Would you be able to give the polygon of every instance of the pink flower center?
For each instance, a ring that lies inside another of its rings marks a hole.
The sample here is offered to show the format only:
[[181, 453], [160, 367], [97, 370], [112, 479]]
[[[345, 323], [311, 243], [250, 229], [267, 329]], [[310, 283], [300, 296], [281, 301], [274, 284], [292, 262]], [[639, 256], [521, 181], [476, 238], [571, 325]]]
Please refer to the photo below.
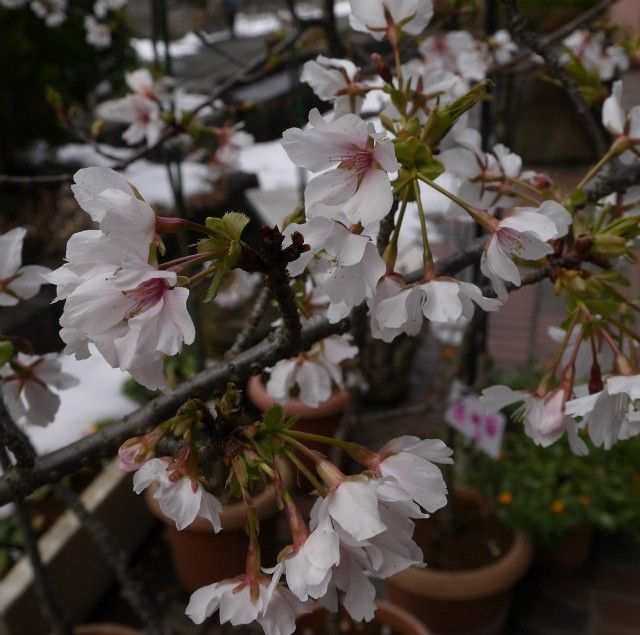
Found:
[[151, 120], [151, 116], [148, 110], [145, 110], [141, 109], [137, 111], [136, 115], [138, 122], [144, 125], [148, 125], [149, 124]]
[[497, 230], [496, 235], [503, 250], [509, 253], [518, 253], [524, 250], [524, 246], [521, 237], [521, 233], [510, 228], [501, 227]]
[[164, 279], [160, 278], [154, 278], [144, 282], [134, 289], [129, 291], [125, 291], [124, 294], [132, 303], [124, 318], [129, 319], [149, 309], [162, 299], [166, 288]]
[[360, 176], [370, 169], [374, 161], [373, 150], [369, 148], [360, 148], [356, 146], [352, 146], [350, 152], [342, 158], [340, 167], [357, 173]]

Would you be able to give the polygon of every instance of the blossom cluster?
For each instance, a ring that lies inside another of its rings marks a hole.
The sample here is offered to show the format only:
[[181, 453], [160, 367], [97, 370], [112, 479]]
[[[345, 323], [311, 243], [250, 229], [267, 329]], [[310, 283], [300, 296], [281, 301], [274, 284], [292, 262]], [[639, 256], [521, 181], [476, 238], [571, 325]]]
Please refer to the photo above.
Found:
[[[412, 538], [415, 520], [425, 518], [445, 505], [447, 489], [438, 464], [452, 463], [451, 451], [442, 441], [406, 436], [392, 440], [376, 453], [350, 442], [337, 443], [366, 469], [363, 473], [347, 476], [324, 456], [304, 445], [307, 440], [335, 445], [334, 439], [297, 431], [278, 405], [267, 411], [261, 420], [250, 426], [230, 426], [236, 414], [237, 394], [231, 386], [213, 408], [193, 402], [185, 406], [175, 417], [145, 435], [128, 441], [120, 449], [120, 467], [134, 472], [134, 490], [138, 493], [150, 487], [164, 514], [175, 522], [178, 531], [187, 527], [199, 516], [209, 521], [216, 532], [223, 529], [220, 518], [222, 503], [204, 484], [210, 482], [207, 470], [195, 457], [208, 419], [225, 423], [231, 437], [219, 439], [223, 447], [221, 454], [229, 472], [226, 483], [244, 499], [250, 543], [244, 573], [234, 578], [219, 581], [193, 592], [186, 612], [198, 625], [218, 610], [221, 623], [229, 622], [235, 626], [257, 621], [268, 635], [293, 633], [297, 616], [311, 610], [313, 599], [336, 611], [339, 602], [357, 621], [373, 619], [375, 591], [368, 575], [385, 578], [410, 566], [423, 566], [422, 553]], [[260, 560], [259, 537], [250, 492], [255, 483], [266, 480], [274, 488], [283, 506], [292, 540], [282, 551], [275, 566], [266, 569]], [[292, 499], [275, 458], [284, 455], [295, 463], [319, 495], [306, 522]], [[182, 440], [182, 446], [173, 456], [160, 455], [161, 440], [169, 435]], [[312, 462], [313, 468], [304, 467], [300, 459]]]
[[129, 0], [95, 0], [92, 12], [86, 12], [81, 7], [71, 6], [69, 0], [0, 0], [0, 7], [7, 9], [20, 9], [28, 6], [35, 16], [43, 21], [48, 28], [55, 28], [64, 24], [70, 13], [79, 13], [83, 14], [86, 42], [98, 49], [108, 48], [112, 42], [112, 33], [109, 18], [115, 13], [123, 9]]

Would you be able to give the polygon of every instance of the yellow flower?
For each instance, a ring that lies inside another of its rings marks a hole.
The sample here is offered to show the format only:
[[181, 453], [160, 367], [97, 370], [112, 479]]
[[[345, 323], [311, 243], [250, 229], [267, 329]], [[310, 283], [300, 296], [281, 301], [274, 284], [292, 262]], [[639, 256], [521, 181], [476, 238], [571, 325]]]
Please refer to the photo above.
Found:
[[510, 505], [513, 501], [514, 497], [512, 492], [507, 491], [503, 491], [498, 495], [497, 499], [500, 504], [505, 505]]
[[563, 513], [565, 509], [565, 504], [563, 501], [557, 500], [551, 504], [551, 509], [554, 513], [559, 514]]

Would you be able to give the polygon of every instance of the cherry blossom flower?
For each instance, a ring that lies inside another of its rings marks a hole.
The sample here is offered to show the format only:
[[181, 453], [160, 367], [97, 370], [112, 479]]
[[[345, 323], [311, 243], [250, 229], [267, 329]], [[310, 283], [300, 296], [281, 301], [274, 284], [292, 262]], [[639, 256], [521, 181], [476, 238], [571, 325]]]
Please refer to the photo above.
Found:
[[611, 448], [619, 439], [624, 426], [630, 422], [637, 421], [640, 410], [640, 375], [621, 375], [608, 377], [603, 390], [589, 395], [571, 400], [566, 405], [566, 413], [573, 417], [582, 417], [582, 422], [587, 424], [590, 438], [597, 447]]
[[51, 389], [62, 390], [75, 386], [79, 383], [77, 378], [61, 370], [61, 365], [57, 354], [49, 354], [42, 356], [35, 356], [19, 353], [14, 363], [3, 366], [0, 370], [0, 382], [2, 390], [2, 397], [12, 418], [18, 423], [23, 417], [31, 425], [45, 426], [53, 421], [60, 404], [60, 397]]
[[283, 233], [290, 237], [295, 231], [301, 232], [310, 249], [289, 265], [288, 269], [291, 276], [300, 275], [307, 267], [312, 270], [320, 293], [326, 294], [330, 302], [327, 315], [330, 321], [337, 322], [348, 314], [349, 310], [373, 295], [378, 282], [386, 270], [386, 266], [381, 258], [375, 245], [368, 234], [372, 232], [373, 227], [365, 227], [360, 234], [351, 233], [346, 227], [347, 219], [337, 214], [336, 220], [320, 217], [312, 218], [303, 224], [289, 224]]
[[503, 280], [509, 282], [516, 286], [520, 286], [521, 278], [518, 268], [513, 261], [514, 256], [525, 260], [537, 260], [553, 253], [553, 248], [546, 242], [566, 235], [571, 222], [571, 215], [556, 201], [546, 201], [538, 208], [515, 208], [512, 215], [496, 223], [495, 228], [485, 247], [481, 259], [481, 272], [489, 278], [501, 300], [506, 299], [507, 293]]
[[458, 60], [461, 53], [473, 53], [477, 48], [477, 42], [469, 32], [461, 30], [447, 31], [447, 33], [427, 36], [419, 45], [419, 50], [426, 63], [427, 67], [434, 68], [438, 68], [457, 73], [460, 71]]
[[473, 129], [467, 128], [454, 132], [453, 139], [458, 146], [442, 152], [439, 159], [445, 166], [448, 172], [466, 181], [459, 195], [471, 204], [481, 207], [489, 207], [501, 202], [509, 205], [513, 197], [503, 191], [514, 179], [520, 178], [527, 179], [529, 172], [522, 173], [522, 159], [503, 144], [497, 144], [491, 152], [483, 152], [480, 133]]
[[308, 217], [321, 216], [333, 217], [340, 212], [352, 223], [370, 224], [381, 220], [392, 207], [392, 190], [389, 174], [399, 169], [393, 146], [385, 137], [385, 133], [376, 133], [374, 127], [353, 114], [346, 114], [328, 123], [315, 108], [309, 115], [310, 129], [290, 128], [283, 133], [282, 145], [295, 165], [317, 172], [335, 167], [313, 178], [305, 188], [305, 209]]
[[158, 270], [130, 252], [128, 247], [95, 231], [82, 232], [69, 242], [67, 252], [67, 264], [47, 276], [49, 281], [58, 286], [58, 300], [67, 300], [60, 322], [62, 328], [60, 336], [67, 345], [66, 352], [81, 359], [89, 356], [88, 343], [92, 341], [111, 367], [127, 370], [139, 382], [151, 389], [166, 389], [166, 382], [163, 372], [163, 354], [174, 355], [180, 351], [183, 343], [190, 344], [195, 339], [195, 329], [186, 307], [188, 288], [176, 287], [177, 277], [175, 272]]
[[358, 352], [358, 348], [352, 344], [352, 338], [348, 335], [336, 335], [325, 339], [315, 344], [308, 353], [303, 354], [293, 359], [281, 360], [272, 368], [268, 370], [270, 376], [266, 386], [267, 392], [275, 399], [281, 403], [286, 403], [292, 395], [293, 390], [297, 387], [300, 401], [311, 407], [316, 407], [331, 397], [334, 385], [341, 390], [344, 386], [344, 379], [341, 365], [345, 360], [354, 358]]
[[[330, 58], [320, 55], [314, 60], [310, 60], [304, 64], [300, 81], [309, 84], [319, 98], [334, 103], [334, 118], [349, 113], [359, 114], [363, 100], [357, 89], [357, 79], [361, 69], [354, 64], [350, 60]], [[355, 92], [349, 92], [355, 88]]]
[[0, 306], [13, 306], [23, 299], [28, 299], [36, 295], [42, 285], [46, 283], [45, 275], [49, 273], [50, 269], [37, 265], [31, 265], [21, 266], [21, 256], [24, 239], [27, 233], [25, 228], [15, 228], [0, 236]]
[[[391, 575], [412, 565], [422, 565], [422, 552], [412, 540], [414, 524], [411, 518], [421, 518], [425, 516], [394, 479], [368, 479], [362, 475], [353, 477], [345, 477], [332, 487], [331, 493], [325, 498], [317, 500], [312, 510], [310, 528], [321, 528], [328, 533], [334, 532], [339, 540], [340, 558], [338, 563], [333, 569], [326, 596], [319, 599], [331, 610], [337, 610], [337, 591], [344, 592], [341, 603], [355, 621], [372, 620], [375, 612], [375, 589], [367, 577], [367, 571], [383, 578]], [[359, 516], [362, 520], [362, 526], [358, 522]]]
[[569, 392], [567, 388], [560, 386], [544, 395], [532, 394], [521, 391], [515, 391], [505, 386], [493, 386], [484, 390], [480, 398], [481, 403], [490, 410], [496, 412], [507, 406], [520, 402], [525, 403], [519, 415], [523, 420], [525, 433], [538, 445], [542, 447], [547, 447], [560, 439], [565, 432], [571, 449], [576, 455], [585, 455], [588, 451], [586, 444], [578, 435], [578, 428], [567, 412]]
[[93, 7], [93, 11], [96, 16], [100, 18], [104, 18], [109, 11], [116, 11], [122, 8], [126, 5], [128, 0], [96, 0]]
[[[611, 81], [617, 72], [625, 72], [629, 67], [629, 59], [624, 49], [618, 46], [605, 46], [605, 36], [604, 32], [592, 33], [587, 30], [576, 30], [563, 40], [563, 45], [576, 56], [586, 69], [595, 74], [603, 81]], [[569, 61], [570, 57], [566, 55], [561, 58], [565, 64]]]
[[501, 65], [509, 62], [519, 50], [517, 45], [512, 39], [509, 32], [505, 29], [500, 29], [492, 34], [489, 39], [489, 47], [491, 56], [492, 56], [497, 64]]
[[75, 173], [72, 190], [79, 205], [95, 222], [99, 223], [101, 231], [106, 235], [124, 243], [142, 259], [147, 260], [150, 244], [156, 239], [156, 218], [154, 210], [139, 195], [123, 176], [109, 168], [92, 167], [81, 169]]
[[435, 512], [446, 505], [447, 488], [441, 471], [435, 463], [453, 463], [452, 452], [442, 441], [429, 439], [422, 440], [414, 436], [403, 436], [391, 440], [376, 453], [370, 464], [369, 468], [381, 476], [393, 478], [398, 484], [412, 499], [429, 513]]
[[99, 49], [108, 48], [112, 43], [111, 31], [108, 25], [100, 22], [94, 17], [94, 16], [85, 16], [84, 24], [86, 35], [86, 42]]
[[31, 9], [37, 17], [44, 20], [47, 27], [53, 28], [62, 24], [66, 19], [67, 0], [33, 0], [30, 4]]
[[422, 327], [423, 317], [431, 321], [441, 323], [455, 323], [461, 318], [469, 319], [473, 315], [475, 303], [485, 311], [495, 311], [501, 306], [501, 302], [493, 298], [485, 298], [478, 287], [470, 283], [460, 282], [450, 278], [438, 278], [411, 286], [404, 286], [399, 280], [386, 276], [379, 284], [375, 295], [368, 301], [371, 314], [372, 334], [377, 338], [390, 342], [402, 332], [412, 336], [417, 335]]
[[151, 459], [136, 471], [133, 478], [133, 488], [136, 494], [140, 494], [153, 483], [157, 483], [158, 487], [153, 496], [158, 502], [163, 513], [174, 521], [178, 530], [182, 530], [191, 525], [198, 516], [210, 521], [216, 533], [221, 530], [220, 515], [222, 511], [222, 505], [218, 499], [206, 490], [202, 486], [194, 477], [182, 474], [175, 466], [176, 461], [168, 457]]
[[633, 107], [627, 114], [622, 105], [622, 98], [623, 84], [620, 80], [613, 83], [611, 94], [604, 102], [602, 112], [602, 123], [609, 132], [616, 137], [626, 137], [632, 145], [640, 143], [640, 105]]
[[350, 26], [357, 31], [369, 33], [377, 40], [381, 40], [389, 31], [390, 27], [400, 28], [405, 33], [415, 36], [420, 34], [430, 22], [433, 16], [433, 5], [431, 0], [350, 0], [351, 7]]
[[155, 101], [137, 94], [131, 94], [123, 98], [105, 102], [98, 107], [98, 115], [107, 120], [119, 123], [130, 124], [123, 134], [123, 138], [128, 144], [133, 145], [145, 140], [148, 145], [153, 145], [160, 139], [164, 126], [160, 116], [161, 114], [159, 105]]
[[150, 71], [145, 68], [141, 68], [134, 71], [125, 73], [125, 81], [128, 87], [133, 93], [150, 100], [156, 100], [158, 96], [157, 91], [156, 83]]
[[280, 585], [276, 585], [266, 576], [256, 577], [247, 575], [225, 580], [200, 588], [192, 594], [185, 613], [198, 625], [219, 609], [221, 625], [228, 622], [235, 626], [247, 624], [256, 621], [261, 625], [267, 635], [291, 635], [295, 630], [295, 618], [311, 609], [311, 607], [297, 599], [289, 590]]

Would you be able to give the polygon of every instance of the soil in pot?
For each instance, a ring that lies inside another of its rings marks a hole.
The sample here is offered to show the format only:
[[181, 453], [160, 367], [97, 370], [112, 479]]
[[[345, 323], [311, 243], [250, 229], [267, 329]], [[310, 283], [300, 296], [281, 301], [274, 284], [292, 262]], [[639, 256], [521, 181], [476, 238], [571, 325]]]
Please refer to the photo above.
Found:
[[338, 614], [330, 613], [320, 605], [310, 613], [302, 616], [296, 621], [296, 633], [303, 635], [320, 635], [340, 633], [346, 635], [353, 633], [364, 635], [429, 635], [429, 631], [412, 615], [403, 609], [385, 600], [376, 600], [377, 609], [374, 620], [370, 622], [354, 622], [344, 610], [340, 609]]
[[499, 523], [492, 514], [489, 506], [475, 492], [461, 491], [450, 498], [451, 510], [441, 510], [430, 518], [416, 523], [415, 540], [422, 549], [428, 566], [423, 569], [412, 567], [392, 577], [388, 582], [389, 597], [392, 601], [413, 613], [435, 633], [454, 633], [480, 635], [501, 633], [511, 600], [511, 588], [524, 574], [531, 563], [532, 549], [528, 539], [520, 532], [514, 532]]
[[[244, 504], [240, 501], [233, 501], [225, 505], [221, 517], [222, 530], [216, 534], [208, 520], [199, 517], [188, 527], [181, 531], [177, 530], [174, 521], [165, 516], [153, 496], [156, 488], [150, 487], [145, 492], [145, 498], [151, 512], [165, 523], [174, 566], [179, 581], [189, 593], [193, 593], [196, 589], [221, 580], [237, 576], [243, 572], [248, 544], [248, 538], [245, 531]], [[269, 486], [254, 495], [254, 504], [260, 523], [260, 534], [261, 554], [265, 563], [275, 563], [278, 549], [277, 537], [278, 503], [276, 492]], [[287, 462], [281, 461], [279, 468], [286, 482], [291, 483], [291, 470]]]
[[593, 526], [584, 526], [567, 530], [561, 540], [553, 544], [536, 545], [534, 564], [536, 569], [562, 575], [568, 575], [574, 573], [584, 567], [591, 553], [594, 536]]

